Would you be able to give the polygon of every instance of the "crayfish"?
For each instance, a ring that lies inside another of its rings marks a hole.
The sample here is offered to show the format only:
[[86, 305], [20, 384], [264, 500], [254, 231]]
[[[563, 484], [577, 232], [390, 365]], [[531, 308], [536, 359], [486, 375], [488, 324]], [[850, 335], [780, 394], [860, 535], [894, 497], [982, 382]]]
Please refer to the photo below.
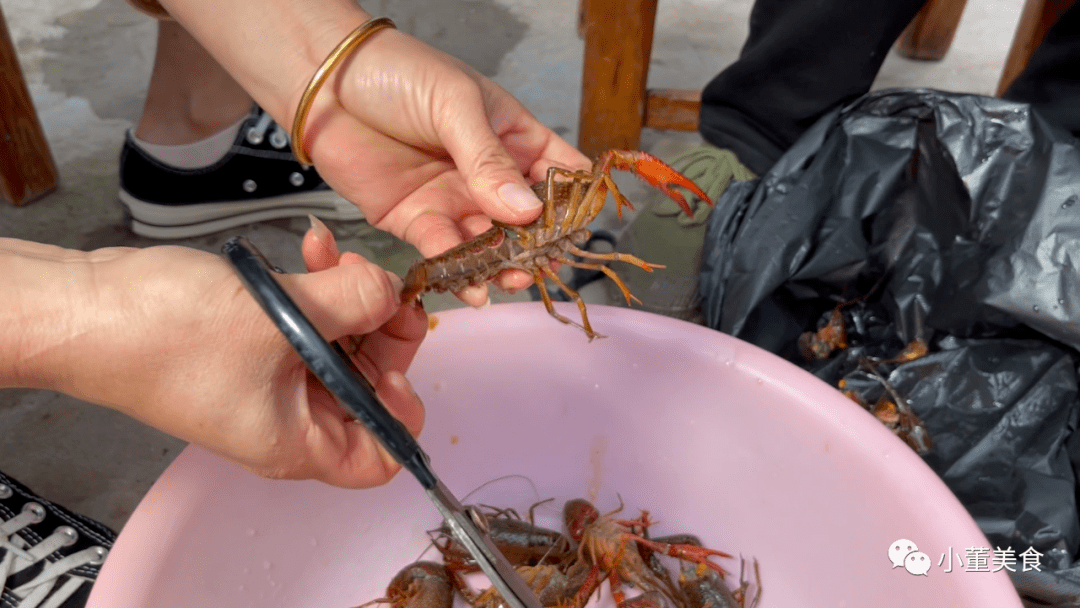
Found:
[[[574, 558], [574, 548], [570, 539], [562, 533], [539, 526], [534, 523], [533, 508], [548, 501], [543, 501], [530, 507], [528, 522], [520, 519], [514, 511], [507, 509], [497, 510], [489, 508], [489, 513], [477, 512], [484, 516], [488, 534], [499, 551], [515, 566], [553, 565], [562, 567]], [[450, 533], [445, 524], [434, 533], [434, 545], [440, 551], [447, 566], [454, 572], [476, 572], [478, 568], [471, 556]]]
[[[593, 330], [588, 318], [585, 305], [579, 294], [563, 282], [552, 268], [552, 263], [600, 271], [617, 284], [628, 304], [637, 300], [617, 274], [602, 262], [619, 261], [629, 263], [649, 272], [662, 266], [648, 263], [632, 255], [618, 252], [601, 254], [581, 249], [592, 234], [585, 226], [599, 215], [610, 191], [616, 202], [618, 215], [621, 220], [623, 206], [633, 207], [618, 189], [611, 175], [611, 170], [629, 171], [668, 195], [689, 215], [694, 214], [684, 196], [672, 187], [684, 187], [712, 206], [712, 201], [696, 184], [657, 158], [644, 152], [611, 150], [602, 155], [590, 171], [574, 171], [557, 167], [548, 168], [546, 180], [533, 185], [533, 190], [543, 202], [542, 216], [530, 224], [518, 226], [495, 222], [490, 230], [438, 256], [418, 261], [408, 270], [401, 302], [409, 302], [426, 292], [458, 292], [471, 285], [479, 285], [491, 280], [504, 270], [519, 269], [532, 274], [548, 313], [559, 321], [582, 328], [590, 340], [601, 336]], [[555, 311], [544, 280], [551, 280], [578, 305], [582, 321], [580, 325]], [[570, 255], [591, 261], [575, 261]]]
[[[527, 523], [510, 510], [489, 509], [485, 523], [492, 540], [545, 607], [583, 608], [605, 579], [609, 581], [612, 597], [618, 608], [726, 608], [746, 605], [750, 584], [740, 577], [741, 585], [733, 591], [724, 586], [725, 569], [710, 561], [710, 557], [733, 557], [727, 553], [705, 548], [695, 536], [683, 535], [650, 539], [647, 532], [653, 524], [646, 510], [636, 519], [617, 519], [613, 516], [623, 507], [602, 515], [588, 500], [576, 499], [565, 503], [563, 513], [566, 535], [534, 525], [531, 508]], [[464, 576], [479, 570], [468, 555], [450, 536], [444, 527], [432, 532], [434, 546], [443, 554], [444, 564], [417, 562], [406, 567], [392, 581], [383, 598], [367, 603], [391, 603], [393, 608], [451, 608], [455, 589], [472, 608], [502, 608], [507, 604], [494, 588], [474, 590]], [[660, 561], [661, 556], [677, 559], [680, 565], [678, 583]], [[623, 585], [631, 585], [641, 593], [628, 598]], [[756, 595], [760, 598], [760, 576]]]
[[643, 537], [651, 524], [646, 511], [635, 520], [621, 520], [611, 517], [623, 507], [603, 515], [589, 502], [583, 499], [568, 501], [564, 508], [564, 522], [571, 538], [579, 543], [578, 551], [579, 559], [590, 566], [589, 574], [575, 598], [574, 608], [582, 608], [604, 577], [608, 578], [613, 597], [618, 605], [626, 600], [621, 584], [628, 582], [644, 592], [658, 592], [680, 606], [680, 593], [668, 577], [646, 562], [642, 550], [685, 560], [715, 571], [722, 577], [727, 572], [707, 558], [714, 556], [730, 558], [730, 554], [693, 544], [660, 542]]
[[445, 565], [427, 561], [418, 561], [406, 566], [393, 578], [388, 586], [385, 597], [370, 601], [355, 608], [360, 608], [379, 603], [389, 603], [392, 608], [452, 608], [454, 588], [450, 573]]

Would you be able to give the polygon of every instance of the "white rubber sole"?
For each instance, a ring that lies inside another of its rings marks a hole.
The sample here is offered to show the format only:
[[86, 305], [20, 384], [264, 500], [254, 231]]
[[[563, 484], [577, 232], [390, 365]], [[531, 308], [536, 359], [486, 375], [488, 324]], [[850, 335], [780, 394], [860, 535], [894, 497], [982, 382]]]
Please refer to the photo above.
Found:
[[336, 221], [357, 221], [365, 218], [356, 206], [331, 191], [323, 190], [273, 198], [238, 202], [207, 203], [173, 206], [148, 203], [134, 198], [122, 190], [118, 197], [131, 215], [131, 228], [137, 235], [155, 239], [178, 239], [202, 236], [249, 224], [268, 220], [313, 215], [321, 219]]

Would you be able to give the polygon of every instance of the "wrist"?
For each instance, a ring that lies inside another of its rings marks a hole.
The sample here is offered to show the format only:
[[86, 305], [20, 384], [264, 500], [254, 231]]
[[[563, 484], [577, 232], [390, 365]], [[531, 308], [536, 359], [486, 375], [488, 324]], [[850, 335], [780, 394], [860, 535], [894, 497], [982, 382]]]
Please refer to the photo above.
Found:
[[[297, 35], [304, 40], [303, 64], [299, 69], [283, 108], [283, 124], [292, 125], [304, 94], [313, 78], [339, 44], [349, 36], [356, 28], [372, 19], [372, 15], [354, 5], [355, 10], [343, 11], [338, 19], [317, 18], [302, 26], [303, 31]], [[311, 116], [317, 115], [318, 110], [338, 105], [333, 96], [325, 93], [326, 89], [337, 90], [332, 84], [344, 70], [344, 65], [340, 65], [331, 74], [315, 99], [312, 107]], [[363, 51], [362, 46], [349, 55]], [[347, 64], [351, 57], [347, 57], [343, 63]]]
[[92, 301], [86, 297], [86, 253], [11, 239], [0, 239], [0, 290], [5, 306], [0, 308], [0, 360], [0, 386], [60, 390], [66, 372], [68, 344], [82, 323], [74, 317], [82, 312], [75, 304]]
[[138, 250], [118, 247], [85, 252], [11, 239], [0, 239], [0, 298], [15, 305], [0, 308], [0, 362], [0, 386], [51, 390], [117, 409], [134, 378], [123, 379], [122, 367], [139, 361], [138, 355], [124, 349], [137, 350], [140, 341], [131, 321], [138, 312], [126, 304], [129, 286], [111, 276], [107, 269], [116, 260], [130, 255]]
[[[229, 2], [214, 0], [160, 0], [172, 16], [191, 33], [255, 100], [281, 125], [290, 125], [303, 92], [312, 76], [327, 56], [351, 30], [372, 17], [352, 0], [240, 0]], [[235, 36], [236, 28], [222, 27], [222, 23], [259, 23], [249, 36]]]

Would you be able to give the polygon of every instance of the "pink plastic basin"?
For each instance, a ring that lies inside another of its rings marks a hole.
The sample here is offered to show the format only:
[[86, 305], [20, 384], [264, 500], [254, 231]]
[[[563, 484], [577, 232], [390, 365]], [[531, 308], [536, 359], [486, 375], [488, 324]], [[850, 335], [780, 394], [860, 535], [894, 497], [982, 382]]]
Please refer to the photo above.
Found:
[[[592, 306], [589, 310], [595, 329], [609, 337], [589, 343], [580, 330], [557, 323], [537, 304], [514, 304], [441, 312], [409, 375], [427, 407], [427, 422], [421, 440], [439, 476], [460, 497], [491, 481], [467, 501], [525, 509], [540, 499], [556, 499], [537, 508], [537, 522], [558, 528], [561, 503], [573, 497], [591, 497], [603, 511], [617, 508], [620, 495], [629, 517], [649, 508], [657, 535], [688, 531], [698, 534], [707, 546], [758, 559], [764, 590], [762, 608], [948, 606], [1021, 607], [1006, 573], [965, 571], [954, 554], [990, 545], [952, 493], [915, 454], [864, 411], [819, 380], [771, 354], [723, 334], [678, 321], [629, 310]], [[123, 530], [96, 583], [89, 605], [96, 608], [291, 607], [349, 608], [382, 596], [392, 575], [423, 552], [440, 518], [412, 478], [404, 473], [383, 488], [350, 492], [314, 482], [269, 481], [252, 475], [200, 449], [187, 448], [158, 480]], [[932, 563], [925, 577], [893, 565], [888, 551], [897, 539], [911, 540]], [[561, 311], [574, 318], [577, 309], [567, 305]], [[738, 572], [738, 561], [721, 560]]]

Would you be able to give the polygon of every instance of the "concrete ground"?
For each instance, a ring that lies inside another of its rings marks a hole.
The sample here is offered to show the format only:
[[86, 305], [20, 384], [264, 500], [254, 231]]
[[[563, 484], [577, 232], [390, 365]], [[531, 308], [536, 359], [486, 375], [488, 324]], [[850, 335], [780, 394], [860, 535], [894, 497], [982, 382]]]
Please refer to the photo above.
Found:
[[[21, 209], [0, 203], [0, 236], [39, 241], [82, 250], [112, 246], [151, 246], [159, 243], [135, 236], [124, 227], [118, 193], [117, 159], [123, 135], [138, 119], [153, 60], [157, 25], [119, 0], [0, 0], [61, 176], [59, 191]], [[60, 395], [36, 390], [0, 390], [0, 469], [50, 499], [119, 529], [156, 478], [185, 444], [113, 412]], [[400, 28], [470, 63], [514, 94], [542, 120], [569, 141], [576, 142], [583, 45], [576, 35], [576, 0], [381, 0], [361, 3], [370, 13], [393, 17]], [[697, 88], [736, 57], [747, 34], [747, 17], [753, 0], [661, 0], [649, 86]], [[924, 87], [992, 94], [1023, 3], [992, 0], [970, 0], [954, 45], [943, 62], [921, 63], [890, 55], [875, 87]], [[299, 244], [307, 219], [275, 221], [177, 243], [214, 252], [232, 235], [245, 234], [286, 270], [300, 270]], [[416, 254], [414, 250], [362, 223], [332, 226], [343, 248], [357, 251], [401, 274]], [[641, 147], [663, 156], [699, 142], [696, 135], [646, 132]], [[425, 301], [430, 311], [458, 305], [449, 297]], [[613, 217], [603, 216], [599, 223], [617, 229]]]

